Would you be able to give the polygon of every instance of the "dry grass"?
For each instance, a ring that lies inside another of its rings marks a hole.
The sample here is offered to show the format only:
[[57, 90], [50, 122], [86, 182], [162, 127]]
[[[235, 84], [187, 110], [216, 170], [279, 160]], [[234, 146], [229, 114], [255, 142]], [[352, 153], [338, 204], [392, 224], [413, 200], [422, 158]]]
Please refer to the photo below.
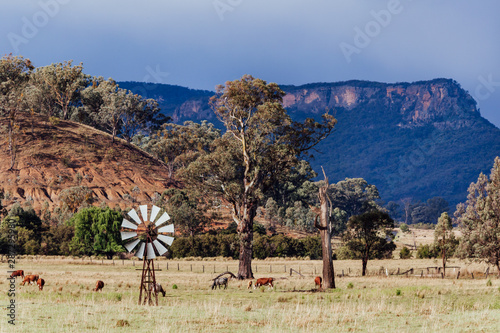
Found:
[[[319, 274], [322, 262], [285, 260], [254, 261], [254, 273], [256, 277], [272, 276], [278, 279], [274, 290], [264, 289], [248, 290], [246, 281], [231, 280], [227, 290], [210, 290], [211, 280], [214, 276], [213, 267], [219, 273], [227, 270], [236, 271], [237, 261], [158, 261], [161, 271], [157, 272], [157, 278], [167, 291], [167, 297], [159, 297], [159, 307], [138, 306], [139, 265], [133, 266], [128, 262], [123, 266], [119, 260], [114, 265], [104, 264], [81, 265], [81, 260], [36, 260], [22, 259], [17, 267], [39, 274], [47, 281], [42, 293], [34, 286], [17, 286], [16, 305], [17, 332], [63, 332], [70, 331], [121, 332], [125, 329], [140, 332], [251, 332], [256, 331], [275, 332], [336, 331], [343, 332], [360, 331], [364, 332], [469, 331], [496, 332], [500, 316], [500, 280], [491, 276], [492, 286], [488, 286], [486, 279], [445, 279], [393, 276], [350, 276], [336, 279], [337, 289], [321, 292], [313, 292], [314, 266]], [[433, 261], [415, 260], [369, 261], [369, 269], [376, 270], [382, 266], [392, 270], [398, 267], [424, 267], [433, 265]], [[336, 273], [351, 268], [351, 275], [355, 275], [355, 268], [361, 265], [356, 261], [335, 261]], [[103, 291], [98, 293], [91, 291], [98, 279], [106, 282]], [[298, 271], [299, 267], [305, 278], [284, 272], [285, 265]], [[0, 323], [1, 332], [12, 331], [3, 314]], [[1, 293], [0, 304], [7, 304], [7, 294]], [[6, 280], [0, 280], [0, 289], [6, 290]], [[482, 266], [468, 266], [470, 270], [483, 270]], [[179, 288], [171, 289], [175, 283]], [[274, 272], [269, 273], [269, 265]], [[205, 265], [205, 272], [200, 271]]]

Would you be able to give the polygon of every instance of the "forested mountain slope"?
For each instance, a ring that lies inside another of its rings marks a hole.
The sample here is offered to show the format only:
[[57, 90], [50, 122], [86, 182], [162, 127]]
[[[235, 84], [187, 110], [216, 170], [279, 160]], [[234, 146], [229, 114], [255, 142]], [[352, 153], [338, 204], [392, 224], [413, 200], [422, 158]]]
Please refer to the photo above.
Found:
[[[284, 105], [294, 119], [301, 120], [307, 117], [317, 117], [327, 109], [334, 113], [338, 121], [335, 132], [318, 146], [314, 159], [310, 161], [316, 172], [323, 166], [332, 183], [348, 177], [362, 177], [379, 188], [382, 198], [386, 201], [409, 197], [423, 201], [431, 197], [442, 196], [452, 205], [465, 200], [468, 185], [475, 180], [480, 172], [489, 172], [495, 156], [500, 155], [500, 130], [483, 118], [477, 109], [475, 100], [454, 81], [449, 79], [436, 79], [429, 81], [390, 84], [362, 81], [352, 81], [332, 83], [317, 83], [298, 86], [281, 86], [287, 94], [284, 98]], [[213, 92], [196, 90], [161, 84], [147, 84], [135, 82], [120, 82], [120, 87], [135, 90], [138, 94], [147, 91], [147, 97], [157, 99], [164, 112], [176, 123], [192, 120], [198, 122], [205, 119], [221, 127], [207, 102]]]

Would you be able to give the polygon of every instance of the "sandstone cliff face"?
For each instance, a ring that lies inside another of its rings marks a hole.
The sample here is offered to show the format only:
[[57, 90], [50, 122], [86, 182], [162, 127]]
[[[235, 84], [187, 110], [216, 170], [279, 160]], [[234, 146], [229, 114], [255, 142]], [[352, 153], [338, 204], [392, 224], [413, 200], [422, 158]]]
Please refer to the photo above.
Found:
[[475, 100], [455, 82], [451, 80], [437, 79], [437, 80], [412, 83], [387, 84], [361, 81], [350, 81], [341, 83], [325, 84], [314, 84], [298, 87], [285, 86], [284, 89], [287, 93], [283, 100], [284, 106], [292, 112], [310, 112], [314, 114], [322, 113], [327, 109], [334, 110], [343, 109], [347, 111], [362, 107], [367, 109], [375, 107], [399, 115], [399, 121], [397, 125], [404, 128], [422, 126], [433, 122], [436, 127], [449, 127], [458, 128], [471, 125], [469, 119], [479, 115]]
[[[392, 116], [399, 117], [396, 125], [402, 128], [409, 128], [422, 126], [431, 123], [437, 128], [459, 128], [472, 125], [473, 121], [479, 114], [474, 99], [454, 81], [449, 79], [437, 79], [430, 81], [424, 81], [412, 83], [400, 83], [390, 84], [362, 81], [352, 81], [333, 83], [317, 83], [300, 86], [281, 86], [286, 93], [283, 99], [284, 106], [292, 115], [300, 113], [310, 116], [323, 114], [327, 108], [336, 112], [342, 110], [356, 112], [358, 108], [368, 109], [372, 108], [378, 112], [391, 112]], [[195, 97], [184, 102], [176, 107], [171, 116], [174, 122], [181, 123], [186, 120], [200, 121], [205, 119], [217, 124], [217, 119], [208, 104], [208, 97]]]

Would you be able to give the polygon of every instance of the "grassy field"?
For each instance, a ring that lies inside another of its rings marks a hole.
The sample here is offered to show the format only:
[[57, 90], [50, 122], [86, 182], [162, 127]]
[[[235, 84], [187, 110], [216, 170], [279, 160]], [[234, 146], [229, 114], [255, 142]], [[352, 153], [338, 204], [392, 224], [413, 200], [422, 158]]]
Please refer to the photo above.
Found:
[[[16, 268], [38, 274], [47, 281], [43, 292], [35, 286], [16, 286], [16, 329], [7, 323], [8, 283], [6, 279], [0, 280], [2, 312], [0, 332], [255, 332], [386, 332], [390, 331], [407, 332], [498, 332], [500, 325], [500, 281], [496, 276], [482, 277], [485, 267], [454, 261], [448, 265], [461, 267], [463, 274], [458, 281], [452, 269], [448, 269], [450, 276], [444, 279], [429, 276], [425, 268], [437, 265], [435, 260], [378, 260], [369, 262], [370, 277], [359, 277], [361, 261], [334, 261], [336, 274], [344, 273], [345, 277], [336, 277], [337, 289], [321, 292], [315, 292], [313, 279], [321, 270], [321, 261], [275, 260], [254, 261], [254, 276], [259, 277], [274, 277], [278, 280], [273, 291], [266, 288], [247, 290], [247, 281], [230, 280], [228, 289], [210, 290], [211, 278], [227, 270], [237, 272], [237, 261], [227, 260], [157, 261], [161, 271], [157, 272], [157, 279], [167, 291], [166, 297], [159, 296], [159, 307], [137, 306], [140, 278], [139, 262], [134, 267], [131, 261], [95, 261], [72, 259], [21, 259]], [[414, 274], [409, 276], [377, 275], [387, 269], [388, 274], [414, 268]], [[103, 291], [98, 293], [91, 291], [98, 279], [106, 282]], [[294, 273], [290, 276], [290, 267], [304, 276]], [[469, 275], [475, 271], [475, 280]], [[427, 277], [421, 278], [422, 270]]]

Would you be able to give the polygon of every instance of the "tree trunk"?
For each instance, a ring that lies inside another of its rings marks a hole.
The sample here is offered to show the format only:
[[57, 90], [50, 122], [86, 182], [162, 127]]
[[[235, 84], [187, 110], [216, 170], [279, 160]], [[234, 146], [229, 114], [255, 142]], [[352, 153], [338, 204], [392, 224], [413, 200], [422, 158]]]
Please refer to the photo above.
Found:
[[256, 214], [256, 204], [247, 204], [244, 208], [243, 218], [240, 221], [237, 229], [240, 241], [239, 267], [237, 277], [238, 275], [238, 279], [252, 279], [254, 278], [251, 265], [253, 248], [253, 220]]
[[366, 275], [366, 271], [367, 267], [368, 257], [366, 256], [365, 255], [362, 259], [362, 276], [365, 276]]
[[443, 267], [443, 275], [446, 276], [445, 270], [446, 266], [446, 250], [444, 248], [444, 243], [443, 245], [442, 259]]
[[333, 265], [331, 241], [331, 229], [329, 225], [328, 202], [327, 194], [328, 184], [328, 179], [325, 175], [325, 182], [326, 184], [319, 189], [320, 213], [319, 215], [320, 219], [320, 224], [318, 224], [317, 217], [315, 221], [315, 225], [320, 231], [322, 246], [323, 272], [323, 284], [325, 289], [335, 288], [334, 270]]

